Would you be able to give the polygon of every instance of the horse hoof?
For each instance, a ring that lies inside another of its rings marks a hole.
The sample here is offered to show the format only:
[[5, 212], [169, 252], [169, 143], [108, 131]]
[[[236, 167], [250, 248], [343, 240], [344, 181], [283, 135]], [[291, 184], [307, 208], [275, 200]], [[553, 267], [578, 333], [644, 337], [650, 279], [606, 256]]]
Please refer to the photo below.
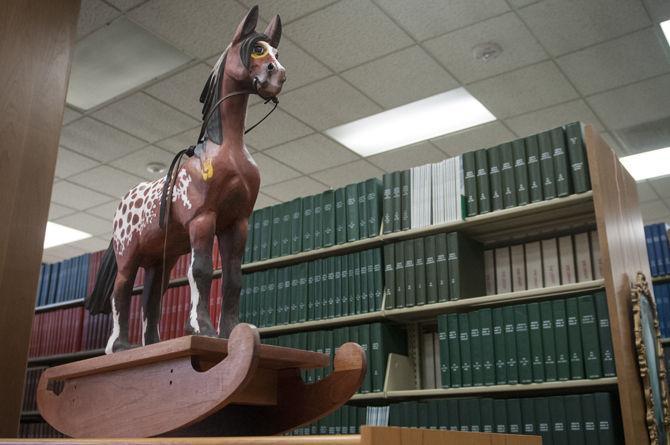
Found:
[[124, 341], [116, 340], [112, 348], [112, 351], [115, 352], [132, 349], [138, 347], [135, 345], [133, 345], [128, 342]]

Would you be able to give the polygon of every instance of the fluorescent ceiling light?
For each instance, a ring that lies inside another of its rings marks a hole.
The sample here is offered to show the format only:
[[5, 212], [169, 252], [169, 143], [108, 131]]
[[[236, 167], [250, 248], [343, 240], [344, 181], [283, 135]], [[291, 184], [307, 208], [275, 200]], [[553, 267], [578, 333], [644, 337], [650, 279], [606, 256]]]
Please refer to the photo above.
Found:
[[462, 87], [401, 106], [327, 130], [325, 133], [360, 155], [369, 156], [482, 124], [496, 120], [495, 116]]
[[638, 181], [663, 176], [670, 175], [670, 147], [666, 147], [620, 158], [622, 163], [635, 180]]
[[664, 34], [669, 45], [670, 45], [670, 20], [666, 20], [666, 21], [660, 23], [661, 28]]
[[86, 37], [77, 44], [74, 55], [67, 96], [67, 103], [79, 109], [86, 110], [105, 102], [154, 78], [168, 72], [189, 61], [190, 57], [125, 18], [121, 18]]
[[47, 222], [43, 249], [46, 249], [60, 245], [77, 241], [91, 237], [92, 235], [88, 233], [52, 222]]

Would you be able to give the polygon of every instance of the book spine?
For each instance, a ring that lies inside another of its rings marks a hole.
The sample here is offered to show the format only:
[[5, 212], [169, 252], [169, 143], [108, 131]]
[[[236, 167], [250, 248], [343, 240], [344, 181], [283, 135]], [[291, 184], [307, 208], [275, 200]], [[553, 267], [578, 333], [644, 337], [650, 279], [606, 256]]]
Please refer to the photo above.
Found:
[[614, 430], [614, 425], [612, 402], [610, 393], [594, 393], [597, 425], [599, 444], [615, 444], [620, 443]]
[[478, 201], [477, 184], [475, 152], [467, 152], [462, 155], [463, 165], [464, 188], [467, 212], [466, 216], [474, 216], [478, 214]]
[[544, 369], [545, 381], [557, 381], [556, 351], [553, 314], [551, 301], [545, 301], [540, 303], [540, 311], [542, 327], [542, 347], [544, 355]]
[[562, 127], [558, 127], [549, 131], [550, 135], [555, 176], [556, 195], [560, 197], [569, 195], [572, 191], [569, 168], [569, 163], [567, 153], [567, 146], [564, 131]]
[[526, 262], [526, 267], [527, 289], [530, 290], [544, 287], [543, 277], [542, 253], [540, 240], [534, 242], [526, 243], [524, 246]]
[[395, 308], [396, 285], [395, 284], [395, 273], [394, 244], [387, 244], [383, 246], [384, 254], [384, 290], [385, 304], [384, 309], [391, 309]]
[[500, 146], [496, 146], [487, 149], [487, 155], [489, 170], [490, 196], [491, 202], [491, 211], [501, 210], [504, 206], [503, 199], [503, 186], [501, 170], [501, 159]]
[[461, 385], [464, 387], [469, 387], [473, 385], [472, 375], [471, 347], [469, 321], [468, 314], [462, 313], [458, 315], [458, 322], [460, 346], [461, 368]]
[[282, 204], [282, 216], [281, 243], [280, 256], [290, 255], [291, 250], [291, 239], [292, 217], [292, 207], [291, 202], [287, 202]]
[[271, 207], [266, 207], [261, 210], [261, 235], [260, 256], [260, 260], [266, 260], [270, 258], [272, 245], [271, 238], [272, 211]]
[[519, 383], [523, 384], [532, 383], [533, 379], [532, 359], [531, 350], [527, 308], [525, 304], [513, 305], [515, 328], [517, 359]]
[[383, 183], [377, 178], [372, 178], [366, 181], [366, 197], [367, 229], [368, 237], [375, 237], [379, 235], [382, 215], [382, 199]]
[[359, 226], [359, 239], [363, 239], [368, 238], [367, 205], [367, 191], [365, 182], [357, 183], [357, 187], [358, 213], [358, 220], [357, 222]]
[[458, 232], [453, 232], [446, 235], [447, 241], [447, 260], [449, 283], [449, 300], [457, 300], [461, 298], [460, 268], [460, 264], [459, 253], [460, 255]]
[[539, 303], [529, 303], [527, 306], [529, 325], [529, 332], [531, 352], [531, 362], [533, 382], [540, 383], [545, 380], [544, 367], [544, 357], [542, 345], [543, 340], [542, 335], [542, 321], [540, 313], [540, 307]]
[[401, 230], [402, 201], [401, 198], [401, 174], [400, 170], [395, 172], [391, 173], [392, 181], [392, 221], [393, 227], [392, 231], [396, 232]]
[[422, 305], [426, 304], [426, 267], [425, 263], [424, 240], [423, 238], [417, 238], [413, 240], [414, 246], [414, 275], [415, 287], [416, 305]]
[[323, 247], [329, 247], [335, 245], [335, 229], [336, 231], [335, 222], [335, 195], [333, 190], [327, 190], [322, 193], [322, 243]]
[[511, 263], [510, 260], [510, 248], [507, 246], [495, 249], [495, 264], [497, 292], [498, 294], [512, 292]]
[[580, 321], [580, 329], [582, 340], [582, 345], [584, 357], [586, 377], [590, 379], [598, 378], [602, 377], [602, 371], [601, 354], [599, 344], [598, 329], [596, 311], [594, 300], [592, 295], [578, 296], [578, 306]]
[[302, 203], [303, 219], [302, 223], [303, 227], [302, 240], [302, 251], [309, 251], [313, 250], [314, 246], [313, 238], [314, 224], [313, 212], [314, 208], [314, 196], [308, 196], [303, 198], [302, 199]]
[[514, 175], [516, 187], [516, 196], [518, 206], [529, 204], [530, 200], [528, 178], [528, 170], [526, 162], [527, 159], [526, 154], [524, 139], [519, 139], [512, 142], [512, 146], [514, 167]]
[[501, 169], [503, 200], [503, 207], [508, 208], [517, 207], [517, 187], [515, 178], [514, 163], [514, 155], [511, 143], [505, 143], [500, 145]]
[[448, 342], [450, 366], [450, 375], [451, 387], [457, 388], [462, 386], [461, 359], [460, 341], [459, 322], [458, 314], [448, 314], [447, 316]]
[[591, 189], [590, 179], [585, 147], [583, 142], [582, 129], [581, 123], [577, 122], [566, 125], [566, 135], [570, 174], [575, 193], [582, 193]]
[[530, 202], [537, 202], [543, 200], [543, 190], [542, 173], [540, 165], [540, 152], [538, 144], [538, 139], [537, 135], [533, 135], [524, 139], [526, 149], [527, 159], [528, 178], [529, 186]]
[[436, 237], [432, 235], [422, 239], [424, 243], [425, 257], [425, 268], [426, 282], [425, 286], [426, 292], [426, 304], [438, 303], [438, 283], [437, 274], [436, 251]]
[[483, 377], [482, 361], [483, 361], [481, 332], [480, 323], [480, 316], [477, 311], [473, 311], [468, 314], [468, 320], [470, 336], [470, 363], [472, 371], [472, 386], [483, 386], [484, 382]]
[[436, 236], [436, 258], [437, 282], [438, 302], [444, 302], [450, 300], [450, 291], [449, 293], [450, 283], [447, 253], [447, 234], [441, 233]]
[[495, 385], [496, 381], [495, 370], [495, 351], [493, 331], [492, 311], [488, 307], [475, 312], [479, 317], [480, 336], [481, 348], [481, 357], [482, 379], [483, 385], [489, 386], [491, 385]]
[[593, 275], [588, 232], [575, 234], [574, 236], [577, 264], [577, 278], [579, 282], [589, 281], [593, 279]]
[[557, 244], [557, 240], [554, 238], [541, 240], [543, 272], [544, 282], [545, 287], [552, 287], [560, 285], [560, 272], [558, 251]]
[[405, 170], [401, 172], [400, 178], [401, 189], [400, 187], [401, 197], [401, 210], [400, 214], [401, 220], [401, 230], [409, 230], [412, 226], [411, 216], [410, 218], [412, 204], [411, 199], [410, 188], [411, 174], [411, 170]]
[[510, 246], [512, 285], [512, 289], [516, 292], [526, 290], [526, 266], [524, 246], [521, 244]]
[[484, 259], [485, 273], [484, 277], [485, 279], [486, 295], [492, 295], [496, 293], [496, 285], [495, 276], [496, 272], [495, 267], [494, 250], [484, 250]]
[[597, 419], [595, 401], [595, 394], [584, 394], [580, 396], [580, 401], [582, 417], [582, 421], [584, 434], [584, 440], [586, 444], [594, 444], [599, 443]]
[[394, 243], [395, 273], [395, 283], [396, 287], [395, 298], [395, 307], [400, 308], [405, 307], [405, 294], [406, 290], [405, 281], [405, 273], [404, 269], [405, 265], [404, 245], [402, 241]]
[[594, 294], [594, 299], [596, 310], [596, 314], [598, 321], [599, 344], [601, 356], [603, 376], [608, 377], [616, 376], [615, 362], [609, 317], [606, 295], [604, 291], [600, 291]]
[[385, 173], [383, 176], [383, 197], [382, 199], [383, 203], [382, 230], [383, 234], [387, 234], [393, 232], [393, 173]]
[[343, 187], [335, 190], [334, 194], [335, 202], [335, 206], [336, 242], [338, 245], [347, 242], [346, 219], [346, 203], [345, 190]]
[[405, 262], [404, 266], [405, 296], [405, 307], [415, 306], [416, 302], [415, 279], [415, 272], [414, 261], [415, 257], [414, 252], [414, 242], [412, 239], [403, 241], [404, 258]]
[[478, 206], [479, 214], [487, 213], [491, 211], [490, 186], [489, 175], [489, 167], [487, 153], [487, 149], [480, 149], [475, 152], [476, 177], [476, 181], [478, 197]]
[[496, 384], [507, 384], [507, 365], [506, 354], [505, 327], [502, 308], [494, 308], [492, 311], [493, 333], [494, 348], [495, 354], [495, 380]]
[[554, 199], [557, 195], [556, 190], [554, 165], [552, 151], [551, 136], [548, 130], [537, 135], [540, 155], [540, 166], [542, 177], [542, 185], [543, 195], [545, 200]]
[[554, 445], [569, 445], [566, 424], [566, 416], [563, 396], [554, 396], [549, 398], [549, 405], [550, 411], [552, 436]]
[[346, 205], [346, 211], [347, 225], [346, 229], [347, 233], [347, 242], [355, 241], [359, 239], [358, 208], [358, 193], [356, 184], [350, 184], [345, 187]]
[[566, 395], [564, 399], [566, 419], [567, 441], [570, 445], [586, 445], [584, 438], [584, 433], [582, 425], [583, 423], [583, 418], [581, 406], [581, 395]]
[[560, 265], [560, 278], [562, 284], [568, 284], [575, 283], [577, 280], [575, 266], [575, 257], [573, 245], [573, 240], [571, 235], [567, 235], [558, 238], [559, 255]]
[[519, 383], [517, 346], [516, 339], [515, 324], [514, 307], [510, 306], [503, 307], [503, 316], [505, 344], [505, 358], [507, 366], [507, 384], [515, 384]]
[[556, 349], [556, 357], [557, 379], [563, 381], [570, 379], [570, 368], [569, 345], [566, 318], [566, 313], [565, 300], [561, 299], [552, 301], [552, 312], [554, 323], [554, 333]]
[[449, 342], [448, 333], [448, 323], [446, 314], [443, 314], [437, 317], [438, 325], [439, 351], [440, 363], [441, 385], [442, 388], [447, 388], [451, 387], [450, 360]]
[[323, 199], [322, 194], [314, 195], [313, 202], [314, 207], [313, 214], [314, 224], [313, 239], [314, 249], [318, 249], [323, 247], [323, 226], [322, 207], [322, 203]]
[[578, 305], [576, 296], [566, 299], [566, 318], [568, 329], [568, 337], [570, 357], [570, 375], [571, 379], [582, 379], [585, 377], [581, 334], [580, 329]]

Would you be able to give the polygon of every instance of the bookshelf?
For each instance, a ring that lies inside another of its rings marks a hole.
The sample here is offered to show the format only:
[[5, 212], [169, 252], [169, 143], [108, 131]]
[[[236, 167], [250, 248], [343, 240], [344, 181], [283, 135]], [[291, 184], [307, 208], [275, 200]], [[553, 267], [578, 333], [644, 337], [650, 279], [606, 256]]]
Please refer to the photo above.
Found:
[[[637, 368], [636, 355], [630, 321], [629, 283], [638, 271], [650, 275], [635, 182], [621, 165], [613, 152], [591, 126], [585, 126], [584, 137], [592, 186], [592, 191], [549, 200], [475, 216], [459, 221], [379, 235], [362, 240], [242, 265], [243, 273], [250, 273], [326, 257], [361, 251], [399, 241], [440, 233], [459, 231], [479, 241], [487, 248], [539, 239], [576, 231], [597, 229], [603, 278], [587, 282], [470, 298], [398, 309], [390, 309], [340, 317], [259, 328], [263, 337], [383, 321], [408, 325], [408, 333], [412, 331], [415, 338], [410, 340], [410, 357], [406, 358], [406, 374], [387, 377], [396, 380], [392, 385], [384, 384], [384, 392], [357, 394], [351, 400], [358, 403], [438, 397], [458, 397], [491, 394], [559, 394], [575, 392], [609, 391], [618, 394], [620, 415], [626, 444], [649, 444], [644, 418], [645, 405]], [[560, 296], [592, 292], [605, 288], [618, 377], [525, 384], [439, 389], [417, 389], [418, 349], [416, 332], [418, 324], [434, 322], [437, 315], [506, 304], [547, 300]], [[34, 358], [29, 361], [30, 366], [59, 363], [102, 354], [102, 349], [55, 356]], [[83, 304], [81, 299], [69, 302], [40, 307], [35, 311], [45, 311]], [[185, 276], [170, 281], [170, 287], [188, 284]], [[654, 278], [654, 282], [670, 280], [670, 276]], [[137, 286], [133, 292], [140, 293], [143, 287]], [[220, 276], [221, 270], [215, 270], [214, 277]], [[663, 344], [670, 344], [670, 339], [665, 339]]]

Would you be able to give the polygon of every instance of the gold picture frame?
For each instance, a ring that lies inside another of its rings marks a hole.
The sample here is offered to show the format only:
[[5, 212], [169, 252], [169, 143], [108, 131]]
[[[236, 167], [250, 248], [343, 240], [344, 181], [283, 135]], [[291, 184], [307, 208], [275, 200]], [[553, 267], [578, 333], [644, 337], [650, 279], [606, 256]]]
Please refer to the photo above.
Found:
[[631, 290], [635, 343], [640, 376], [643, 384], [646, 407], [646, 421], [651, 445], [670, 445], [670, 407], [668, 401], [668, 387], [666, 381], [666, 370], [655, 301], [651, 294], [648, 283], [644, 274], [639, 271]]

